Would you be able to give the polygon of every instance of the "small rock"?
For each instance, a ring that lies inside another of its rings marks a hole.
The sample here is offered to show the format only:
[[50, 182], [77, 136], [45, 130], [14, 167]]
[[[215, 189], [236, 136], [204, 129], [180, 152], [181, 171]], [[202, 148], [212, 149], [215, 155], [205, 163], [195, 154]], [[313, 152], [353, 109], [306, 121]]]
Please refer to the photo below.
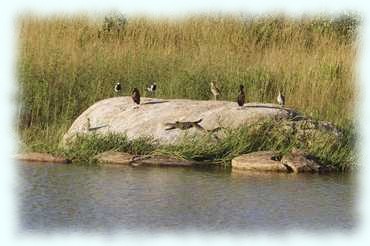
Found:
[[320, 166], [319, 171], [319, 173], [328, 173], [337, 171], [337, 169], [335, 167], [331, 166], [327, 165], [329, 166]]
[[100, 154], [99, 154], [95, 157], [99, 163], [105, 163], [119, 165], [128, 165], [132, 163], [135, 156], [127, 153], [121, 152], [108, 151]]
[[260, 152], [255, 152], [247, 154], [242, 155], [237, 157], [232, 160], [232, 168], [235, 169], [253, 171], [258, 171], [281, 172], [289, 172], [288, 168], [280, 162], [278, 155], [272, 151], [258, 151]]
[[185, 160], [180, 160], [176, 158], [164, 156], [156, 155], [154, 156], [148, 156], [148, 158], [138, 159], [135, 160], [135, 164], [136, 163], [139, 165], [158, 166], [193, 166], [198, 164], [202, 164], [199, 162], [197, 162]]
[[204, 165], [204, 163], [192, 161], [184, 160], [177, 159], [177, 158], [158, 155], [134, 155], [122, 152], [107, 151], [100, 154], [95, 157], [100, 163], [105, 164], [121, 165], [144, 166], [191, 166], [199, 164]]
[[303, 151], [299, 150], [293, 150], [291, 153], [283, 157], [281, 161], [283, 165], [284, 165], [293, 172], [297, 173], [308, 172], [320, 172], [321, 167], [316, 161], [311, 158], [308, 157]]
[[71, 160], [61, 157], [52, 155], [47, 153], [30, 152], [28, 153], [23, 153], [15, 155], [14, 158], [21, 161], [32, 162], [41, 162], [66, 164], [71, 163]]

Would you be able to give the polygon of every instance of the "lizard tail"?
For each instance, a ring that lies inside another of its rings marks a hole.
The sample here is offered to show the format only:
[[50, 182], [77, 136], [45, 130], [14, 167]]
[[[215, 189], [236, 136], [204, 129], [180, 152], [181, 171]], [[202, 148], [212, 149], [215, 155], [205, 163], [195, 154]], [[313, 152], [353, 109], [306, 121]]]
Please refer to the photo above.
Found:
[[200, 120], [193, 122], [197, 124], [201, 122], [203, 119], [198, 119]]

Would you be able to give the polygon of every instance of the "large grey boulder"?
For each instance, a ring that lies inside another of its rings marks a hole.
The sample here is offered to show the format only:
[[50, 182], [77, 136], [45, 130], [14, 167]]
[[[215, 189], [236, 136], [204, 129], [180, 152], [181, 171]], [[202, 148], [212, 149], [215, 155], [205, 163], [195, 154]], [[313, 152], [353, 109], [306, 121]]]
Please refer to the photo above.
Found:
[[241, 109], [236, 102], [224, 101], [207, 101], [176, 99], [160, 99], [142, 98], [142, 102], [140, 106], [136, 108], [130, 97], [115, 97], [100, 101], [91, 106], [77, 118], [63, 138], [62, 143], [66, 143], [67, 139], [72, 140], [76, 134], [88, 134], [97, 133], [101, 134], [114, 133], [119, 133], [126, 134], [129, 139], [133, 139], [141, 137], [150, 137], [163, 143], [176, 143], [186, 135], [198, 135], [203, 134], [208, 131], [203, 131], [196, 127], [185, 130], [178, 129], [166, 130], [166, 123], [173, 123], [176, 121], [196, 121], [202, 118], [202, 121], [198, 124], [206, 130], [212, 130], [219, 127], [236, 128], [244, 124], [250, 124], [262, 119], [277, 117], [280, 118], [288, 118], [292, 112], [277, 105], [271, 104], [266, 104], [248, 103]]

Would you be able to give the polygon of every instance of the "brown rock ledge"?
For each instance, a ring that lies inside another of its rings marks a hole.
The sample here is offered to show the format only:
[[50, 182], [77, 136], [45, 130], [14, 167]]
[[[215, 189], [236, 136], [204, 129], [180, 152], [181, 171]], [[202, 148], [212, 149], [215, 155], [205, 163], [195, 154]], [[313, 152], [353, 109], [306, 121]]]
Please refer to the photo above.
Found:
[[98, 161], [100, 163], [104, 165], [121, 165], [144, 166], [165, 166], [169, 167], [173, 166], [186, 166], [205, 165], [205, 162], [200, 162], [184, 160], [177, 159], [177, 158], [158, 155], [132, 155], [127, 153], [121, 152], [108, 151], [100, 154], [95, 157]]
[[276, 172], [289, 172], [289, 170], [286, 166], [281, 163], [279, 157], [275, 152], [271, 151], [258, 151], [260, 152], [255, 152], [247, 154], [242, 155], [237, 157], [232, 160], [232, 169], [235, 169], [249, 171], [253, 171]]
[[108, 151], [99, 154], [95, 157], [99, 163], [104, 164], [124, 165], [128, 165], [132, 163], [135, 156], [127, 153], [121, 152]]
[[272, 151], [260, 151], [242, 155], [237, 157], [232, 160], [232, 169], [235, 170], [247, 171], [264, 172], [296, 173], [320, 173], [334, 171], [335, 169], [331, 167], [321, 166], [315, 159], [315, 158], [305, 154], [302, 150], [294, 149], [288, 154], [283, 156], [280, 156]]
[[61, 157], [52, 155], [47, 153], [30, 152], [28, 153], [21, 153], [14, 156], [15, 159], [20, 161], [31, 162], [35, 162], [52, 163], [67, 164], [71, 163], [71, 160]]

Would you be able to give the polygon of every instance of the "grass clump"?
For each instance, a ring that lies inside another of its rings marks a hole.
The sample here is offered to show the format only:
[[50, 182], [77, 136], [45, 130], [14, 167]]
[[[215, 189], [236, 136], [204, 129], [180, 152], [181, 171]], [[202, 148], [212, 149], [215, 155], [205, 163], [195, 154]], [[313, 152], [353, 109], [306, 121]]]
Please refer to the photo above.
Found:
[[91, 164], [95, 164], [96, 159], [95, 161], [94, 157], [98, 154], [107, 151], [117, 151], [126, 152], [137, 155], [143, 155], [151, 153], [155, 148], [155, 144], [153, 140], [149, 138], [141, 138], [129, 141], [125, 135], [116, 134], [110, 133], [112, 134], [104, 135], [93, 134], [91, 135], [77, 135], [73, 141], [68, 144], [68, 147], [64, 147], [61, 151], [67, 158], [71, 159], [74, 163]]

